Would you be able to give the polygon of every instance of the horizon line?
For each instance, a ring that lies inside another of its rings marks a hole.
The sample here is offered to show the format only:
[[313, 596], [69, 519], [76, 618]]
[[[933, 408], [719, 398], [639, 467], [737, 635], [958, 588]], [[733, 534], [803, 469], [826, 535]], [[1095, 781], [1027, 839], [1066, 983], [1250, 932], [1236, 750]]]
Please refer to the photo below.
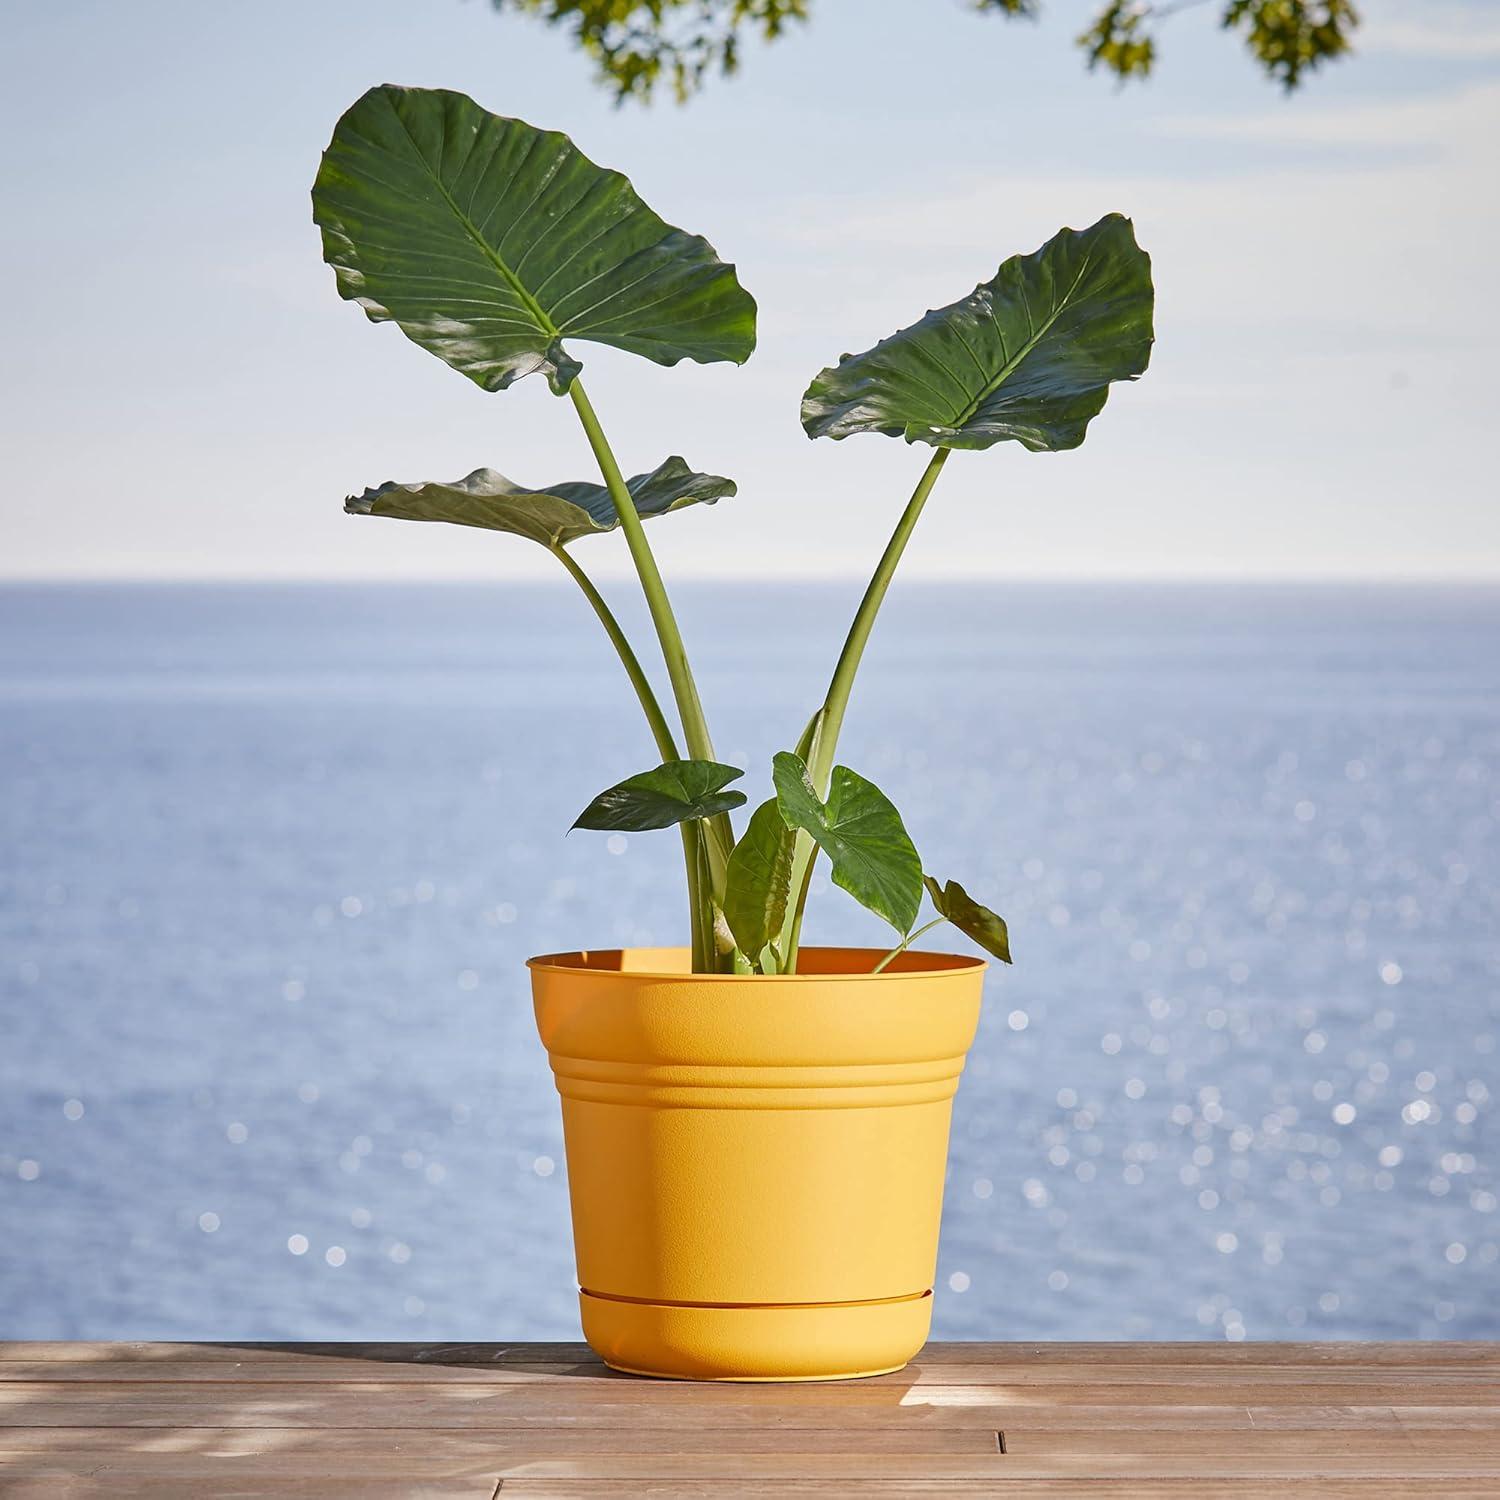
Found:
[[[1249, 572], [1162, 571], [1158, 572], [914, 572], [903, 576], [906, 584], [974, 585], [993, 583], [1016, 584], [1143, 584], [1342, 585], [1500, 587], [1500, 570], [1486, 572]], [[561, 585], [564, 580], [547, 573], [431, 573], [427, 574], [355, 573], [0, 573], [0, 588], [106, 586], [390, 586]], [[867, 581], [863, 573], [796, 573], [768, 578], [737, 572], [691, 571], [676, 573], [673, 584], [742, 584], [747, 586], [861, 584]], [[635, 583], [634, 573], [613, 570], [591, 574], [597, 584]]]

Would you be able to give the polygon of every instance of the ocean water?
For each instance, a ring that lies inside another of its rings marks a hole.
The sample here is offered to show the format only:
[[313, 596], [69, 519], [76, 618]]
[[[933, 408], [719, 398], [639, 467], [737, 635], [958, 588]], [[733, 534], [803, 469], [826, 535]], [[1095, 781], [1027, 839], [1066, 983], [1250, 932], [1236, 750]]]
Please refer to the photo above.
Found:
[[[677, 940], [683, 922], [672, 834], [616, 840], [564, 830], [596, 790], [655, 761], [613, 657], [577, 598], [559, 587], [11, 587], [0, 596], [0, 1336], [546, 1339], [577, 1334], [558, 1106], [532, 1023], [523, 959], [556, 948]], [[840, 755], [893, 796], [931, 869], [959, 877], [1009, 918], [1017, 963], [988, 979], [983, 1025], [956, 1106], [934, 1332], [954, 1338], [1384, 1338], [1500, 1336], [1500, 858], [1500, 591], [1456, 588], [1057, 586], [898, 586], [877, 633]], [[782, 590], [704, 585], [677, 591], [722, 757], [760, 774], [816, 703], [858, 588], [831, 585]], [[818, 891], [808, 923], [813, 939], [880, 942], [880, 926], [838, 892]]]

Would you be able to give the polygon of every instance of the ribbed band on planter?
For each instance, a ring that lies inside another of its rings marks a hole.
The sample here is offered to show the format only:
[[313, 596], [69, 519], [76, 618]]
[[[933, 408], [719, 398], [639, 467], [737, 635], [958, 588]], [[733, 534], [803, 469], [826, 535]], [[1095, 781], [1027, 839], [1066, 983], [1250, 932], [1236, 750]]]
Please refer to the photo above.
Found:
[[585, 1337], [602, 1357], [623, 1370], [701, 1379], [825, 1379], [899, 1368], [924, 1341], [929, 1323], [951, 1103], [976, 1024], [984, 964], [976, 959], [909, 953], [875, 976], [876, 951], [811, 949], [795, 977], [692, 975], [682, 950], [632, 950], [559, 955], [531, 961], [537, 1019], [561, 1095]]
[[550, 1060], [559, 1094], [565, 1098], [612, 1104], [710, 1109], [763, 1109], [860, 1108], [941, 1102], [953, 1098], [965, 1060], [963, 1055], [929, 1061], [835, 1067], [745, 1067], [630, 1064], [554, 1056]]

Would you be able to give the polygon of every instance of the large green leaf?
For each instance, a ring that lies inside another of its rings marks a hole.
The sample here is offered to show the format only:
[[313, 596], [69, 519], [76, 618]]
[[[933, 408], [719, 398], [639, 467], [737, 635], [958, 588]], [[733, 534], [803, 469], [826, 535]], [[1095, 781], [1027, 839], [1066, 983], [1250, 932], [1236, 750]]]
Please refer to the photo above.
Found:
[[764, 948], [778, 936], [787, 913], [796, 832], [785, 823], [776, 799], [768, 800], [755, 810], [742, 837], [736, 843], [727, 864], [722, 911], [739, 950], [754, 962], [759, 958]]
[[743, 775], [743, 770], [715, 762], [686, 760], [666, 763], [649, 771], [633, 776], [599, 794], [576, 820], [572, 827], [596, 830], [649, 831], [726, 812], [747, 801], [743, 792], [721, 790], [731, 781]]
[[924, 876], [924, 883], [935, 908], [940, 914], [988, 952], [1006, 963], [1011, 963], [1007, 928], [1003, 919], [996, 913], [973, 900], [959, 883], [951, 880], [942, 886], [934, 877]]
[[923, 886], [920, 860], [894, 805], [871, 783], [842, 765], [833, 768], [827, 802], [819, 799], [800, 756], [783, 751], [773, 757], [773, 777], [780, 814], [788, 827], [805, 830], [830, 857], [834, 882], [905, 935], [912, 927], [920, 906]]
[[809, 435], [837, 438], [868, 430], [946, 448], [982, 449], [1011, 438], [1036, 452], [1069, 449], [1082, 443], [1089, 420], [1103, 408], [1111, 381], [1137, 378], [1147, 367], [1152, 341], [1153, 292], [1149, 258], [1136, 244], [1130, 220], [1112, 213], [1085, 231], [1063, 230], [1034, 254], [1007, 259], [993, 278], [960, 301], [934, 311], [860, 355], [848, 355], [815, 377], [802, 402], [802, 422]]
[[[493, 469], [482, 468], [455, 482], [387, 483], [344, 501], [347, 513], [425, 521], [441, 521], [517, 534], [549, 547], [564, 545], [580, 537], [612, 530], [619, 524], [618, 513], [605, 486], [574, 480], [535, 490], [518, 484]], [[692, 471], [681, 457], [671, 456], [652, 472], [631, 477], [626, 483], [640, 515], [648, 519], [694, 503], [709, 503], [736, 493], [735, 482], [724, 477]]]
[[373, 321], [395, 321], [407, 335], [487, 390], [497, 390], [540, 370], [558, 394], [565, 392], [582, 366], [563, 349], [562, 338], [593, 340], [672, 365], [683, 359], [744, 362], [755, 345], [755, 304], [707, 241], [670, 226], [643, 203], [624, 176], [590, 162], [566, 136], [490, 113], [461, 93], [384, 85], [370, 90], [340, 118], [313, 188], [314, 218], [322, 230], [324, 258], [335, 269], [340, 295], [361, 305]]

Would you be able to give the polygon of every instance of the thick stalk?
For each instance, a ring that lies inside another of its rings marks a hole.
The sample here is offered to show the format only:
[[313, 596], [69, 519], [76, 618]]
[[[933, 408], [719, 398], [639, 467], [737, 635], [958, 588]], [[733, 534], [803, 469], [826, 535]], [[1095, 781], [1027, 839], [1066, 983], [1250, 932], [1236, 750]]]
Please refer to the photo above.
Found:
[[694, 823], [694, 843], [698, 853], [697, 890], [695, 924], [703, 953], [701, 964], [695, 960], [694, 972], [720, 972], [726, 968], [718, 952], [714, 927], [712, 898], [713, 880], [709, 867], [708, 854], [711, 838], [703, 819]]
[[[657, 634], [681, 721], [689, 758], [712, 761], [715, 757], [704, 713], [676, 619], [642, 523], [617, 462], [581, 382], [575, 379], [570, 387], [570, 395], [618, 516]], [[724, 871], [733, 842], [727, 818], [722, 815], [710, 821], [705, 844], [715, 889], [722, 889]]]
[[708, 904], [708, 879], [706, 874], [705, 837], [701, 820], [680, 825], [687, 870], [687, 879], [691, 921], [691, 966], [694, 973], [715, 972], [711, 910]]
[[607, 604], [583, 569], [561, 545], [549, 549], [574, 579], [594, 610], [617, 653], [641, 705], [663, 763], [680, 759], [673, 734], [649, 681], [625, 634]]
[[789, 885], [793, 898], [783, 930], [782, 948], [785, 973], [796, 974], [802, 923], [814, 868], [819, 851], [817, 844], [808, 836], [799, 833]]
[[[855, 615], [829, 685], [807, 761], [810, 778], [819, 795], [826, 796], [841, 727], [864, 650], [892, 578], [950, 450], [939, 447], [927, 465], [882, 554]], [[782, 948], [788, 972], [795, 972], [803, 916], [817, 848], [810, 840], [800, 840], [791, 875], [792, 902], [784, 928]]]
[[886, 592], [931, 491], [951, 450], [939, 447], [927, 465], [877, 565], [851, 625], [825, 699], [822, 718], [808, 767], [810, 776], [820, 796], [825, 795], [845, 712], [863, 653]]
[[[562, 546], [556, 544], [549, 549], [576, 582], [593, 609], [615, 649], [638, 698], [663, 762], [680, 759], [672, 731], [640, 662], [613, 613], [587, 574]], [[699, 835], [693, 825], [683, 824], [680, 829], [684, 854], [691, 920], [691, 940], [694, 971], [700, 971], [710, 952], [705, 940], [703, 917], [703, 897], [699, 876]]]
[[644, 528], [607, 439], [580, 381], [574, 380], [569, 392], [606, 486], [612, 498], [655, 627], [682, 722], [689, 757], [708, 761], [714, 758], [712, 745], [678, 625]]

